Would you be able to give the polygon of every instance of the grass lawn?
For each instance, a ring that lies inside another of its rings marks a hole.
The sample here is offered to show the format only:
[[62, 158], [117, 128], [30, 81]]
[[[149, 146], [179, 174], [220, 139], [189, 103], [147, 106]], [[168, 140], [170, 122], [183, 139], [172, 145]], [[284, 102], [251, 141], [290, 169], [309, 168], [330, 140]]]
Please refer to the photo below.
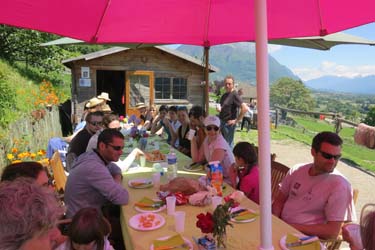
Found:
[[[271, 140], [280, 140], [291, 139], [303, 143], [307, 145], [311, 145], [311, 142], [316, 133], [323, 131], [334, 131], [334, 125], [327, 122], [315, 119], [303, 117], [292, 117], [299, 124], [295, 127], [283, 125], [279, 125], [277, 129], [271, 129]], [[339, 134], [344, 142], [342, 152], [342, 160], [347, 163], [352, 165], [356, 165], [375, 173], [375, 157], [374, 150], [355, 144], [353, 138], [355, 130], [348, 127], [341, 130]], [[235, 143], [241, 141], [247, 141], [258, 145], [258, 131], [254, 129], [249, 133], [236, 131], [235, 136]]]

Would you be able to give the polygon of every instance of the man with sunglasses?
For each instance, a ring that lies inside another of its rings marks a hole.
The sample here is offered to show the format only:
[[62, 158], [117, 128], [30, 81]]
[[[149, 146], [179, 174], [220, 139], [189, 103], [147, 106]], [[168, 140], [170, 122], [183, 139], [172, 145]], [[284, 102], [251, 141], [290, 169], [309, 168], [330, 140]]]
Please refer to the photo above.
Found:
[[247, 110], [247, 105], [243, 102], [241, 98], [235, 90], [234, 81], [234, 77], [230, 75], [225, 77], [224, 82], [224, 86], [227, 92], [223, 94], [220, 100], [220, 109], [218, 106], [216, 111], [220, 112], [219, 117], [221, 121], [221, 132], [223, 136], [230, 146], [233, 148], [234, 136], [236, 125], [239, 121], [241, 121], [243, 117]]
[[352, 187], [346, 178], [335, 168], [341, 156], [341, 148], [343, 141], [337, 134], [330, 132], [321, 132], [313, 138], [311, 153], [313, 157], [313, 163], [293, 167], [280, 184], [279, 192], [273, 204], [272, 209], [273, 213], [303, 233], [309, 235], [315, 235], [324, 239], [337, 238], [344, 222], [349, 222], [356, 219], [352, 197]]
[[116, 249], [123, 249], [119, 217], [119, 206], [111, 206], [109, 210], [107, 205], [127, 205], [129, 196], [127, 191], [122, 185], [121, 180], [122, 175], [121, 170], [114, 162], [117, 162], [122, 154], [124, 146], [124, 136], [116, 129], [105, 129], [99, 134], [97, 148], [85, 153], [78, 157], [71, 169], [67, 180], [64, 199], [67, 207], [66, 218], [72, 218], [81, 208], [92, 207], [100, 210], [106, 205], [106, 214], [112, 226], [112, 233], [110, 237], [117, 245], [113, 247]]
[[75, 159], [86, 151], [90, 138], [98, 131], [102, 128], [102, 125], [104, 113], [100, 111], [90, 112], [86, 117], [86, 124], [84, 128], [73, 138], [69, 145], [68, 152], [66, 158], [66, 168], [69, 172]]

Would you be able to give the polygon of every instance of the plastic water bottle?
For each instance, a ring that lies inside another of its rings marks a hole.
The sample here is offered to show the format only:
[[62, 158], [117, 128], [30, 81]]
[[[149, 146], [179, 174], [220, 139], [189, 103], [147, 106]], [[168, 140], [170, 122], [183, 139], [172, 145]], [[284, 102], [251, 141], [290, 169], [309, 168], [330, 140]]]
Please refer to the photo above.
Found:
[[176, 155], [173, 147], [171, 147], [168, 155], [167, 156], [167, 161], [168, 165], [167, 176], [169, 181], [177, 177], [177, 157]]

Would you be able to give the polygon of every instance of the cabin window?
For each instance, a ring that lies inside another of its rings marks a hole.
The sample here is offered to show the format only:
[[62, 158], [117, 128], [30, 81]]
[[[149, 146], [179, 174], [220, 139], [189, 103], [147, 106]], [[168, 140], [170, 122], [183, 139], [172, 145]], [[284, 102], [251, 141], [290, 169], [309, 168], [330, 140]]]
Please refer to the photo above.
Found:
[[159, 77], [155, 78], [155, 98], [158, 99], [187, 99], [187, 80], [186, 78], [162, 77]]

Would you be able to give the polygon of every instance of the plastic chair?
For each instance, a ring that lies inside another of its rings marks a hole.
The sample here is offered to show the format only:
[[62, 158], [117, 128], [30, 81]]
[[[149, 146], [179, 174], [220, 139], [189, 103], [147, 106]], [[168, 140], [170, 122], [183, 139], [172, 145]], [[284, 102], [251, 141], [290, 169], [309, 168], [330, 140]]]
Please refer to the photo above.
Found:
[[56, 150], [52, 156], [51, 160], [50, 158], [50, 163], [52, 170], [53, 177], [55, 182], [55, 186], [56, 190], [60, 193], [63, 193], [65, 190], [65, 185], [67, 180], [67, 176], [64, 170], [64, 168], [60, 157], [60, 153]]
[[283, 179], [285, 177], [289, 170], [289, 167], [286, 166], [281, 163], [275, 161], [271, 161], [271, 187], [272, 201], [275, 199], [279, 191], [279, 184]]

